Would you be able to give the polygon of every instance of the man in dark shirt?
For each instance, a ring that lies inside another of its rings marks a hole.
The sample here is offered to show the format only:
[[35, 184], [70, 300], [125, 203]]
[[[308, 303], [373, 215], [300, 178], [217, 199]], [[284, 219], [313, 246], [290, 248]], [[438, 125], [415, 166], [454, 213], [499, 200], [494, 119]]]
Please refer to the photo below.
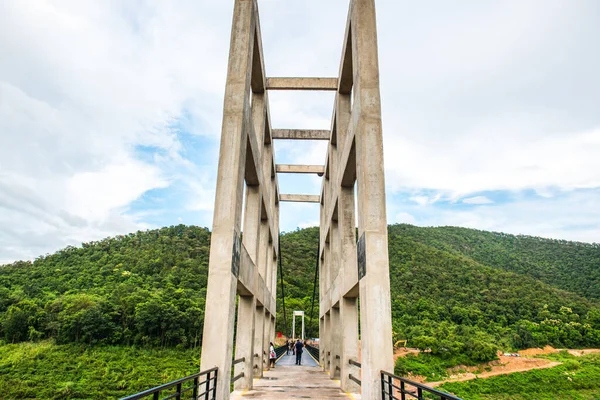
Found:
[[295, 343], [296, 363], [296, 365], [301, 365], [301, 359], [304, 345], [303, 345], [302, 341], [298, 339], [296, 343]]

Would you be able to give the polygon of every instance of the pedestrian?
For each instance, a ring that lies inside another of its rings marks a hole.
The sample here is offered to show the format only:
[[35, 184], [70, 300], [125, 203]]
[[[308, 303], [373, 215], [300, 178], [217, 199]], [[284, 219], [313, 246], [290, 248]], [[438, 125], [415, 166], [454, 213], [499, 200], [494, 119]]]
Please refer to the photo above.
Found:
[[295, 345], [296, 361], [296, 365], [301, 365], [301, 361], [303, 349], [304, 346], [302, 341], [299, 339], [298, 339]]
[[286, 355], [289, 355], [291, 350], [292, 350], [292, 344], [291, 340], [286, 343], [287, 351]]
[[269, 348], [270, 356], [270, 367], [273, 368], [275, 367], [276, 355], [273, 343], [271, 341], [270, 343], [270, 350]]

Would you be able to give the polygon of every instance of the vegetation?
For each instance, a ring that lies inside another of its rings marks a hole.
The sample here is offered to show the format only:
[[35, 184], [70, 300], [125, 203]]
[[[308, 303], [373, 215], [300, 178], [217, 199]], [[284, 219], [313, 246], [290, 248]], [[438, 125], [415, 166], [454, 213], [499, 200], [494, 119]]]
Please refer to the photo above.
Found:
[[[408, 339], [408, 345], [429, 351], [426, 355], [406, 359], [395, 366], [398, 373], [421, 371], [426, 376], [438, 376], [447, 366], [476, 363], [493, 359], [497, 351], [549, 345], [556, 347], [600, 347], [600, 249], [598, 245], [501, 234], [460, 228], [420, 228], [408, 225], [393, 225], [388, 228], [394, 339]], [[39, 346], [54, 346], [61, 351], [92, 352], [115, 346], [115, 354], [125, 350], [124, 345], [153, 349], [172, 349], [199, 353], [203, 325], [210, 233], [207, 229], [181, 225], [120, 236], [65, 249], [29, 262], [18, 262], [0, 267], [0, 337], [7, 342], [0, 359], [3, 363], [7, 353], [33, 344], [10, 347], [12, 343], [44, 341]], [[310, 228], [282, 234], [281, 251], [285, 285], [286, 319], [283, 315], [282, 298], [278, 299], [277, 330], [290, 334], [292, 310], [305, 310], [308, 335], [318, 335], [318, 299], [311, 322], [310, 317], [319, 229]], [[3, 380], [8, 368], [0, 370]]]
[[558, 355], [549, 355], [548, 358], [563, 362], [563, 364], [553, 368], [527, 371], [527, 372], [496, 376], [484, 379], [477, 379], [469, 381], [444, 384], [438, 388], [466, 399], [475, 400], [491, 400], [495, 399], [514, 400], [536, 399], [541, 400], [590, 400], [600, 398], [600, 355], [596, 354], [580, 357], [574, 357], [565, 352]]
[[69, 247], [54, 254], [40, 257], [33, 262], [17, 262], [0, 268], [0, 334], [8, 343], [53, 338], [59, 343], [113, 344], [194, 347], [199, 345], [202, 332], [210, 233], [206, 228], [178, 226], [110, 238], [101, 241], [83, 244], [81, 248]]
[[199, 368], [199, 352], [194, 350], [164, 349], [143, 349], [133, 346], [91, 346], [78, 344], [58, 345], [49, 340], [36, 343], [27, 343], [0, 345], [0, 398], [7, 399], [101, 399], [123, 397], [196, 372]]
[[[578, 243], [490, 233], [461, 228], [420, 228], [408, 225], [390, 225], [389, 230], [389, 251], [392, 298], [393, 327], [396, 339], [408, 339], [409, 346], [431, 351], [431, 355], [442, 358], [441, 364], [447, 364], [447, 360], [456, 360], [468, 364], [494, 359], [497, 349], [517, 349], [550, 345], [557, 347], [600, 347], [600, 305], [593, 297], [585, 298], [578, 293], [590, 287], [584, 277], [573, 282], [581, 282], [581, 287], [574, 287], [575, 292], [568, 292], [527, 274], [514, 272], [530, 269], [538, 271], [544, 269], [552, 253], [554, 262], [549, 269], [569, 275], [572, 264], [571, 258], [579, 248], [586, 258], [578, 257], [591, 271], [592, 278], [600, 274], [600, 246]], [[281, 242], [286, 294], [287, 310], [300, 309], [310, 312], [318, 237], [318, 228], [310, 228], [284, 234]], [[479, 254], [509, 253], [512, 247], [520, 248], [520, 257], [512, 261], [512, 268], [502, 268], [494, 264], [487, 265], [468, 256], [476, 247]], [[278, 306], [278, 329], [284, 331], [281, 302]], [[318, 330], [317, 320], [308, 326], [314, 335]], [[542, 255], [538, 260], [535, 245], [539, 246]]]
[[566, 290], [592, 300], [600, 300], [600, 243], [586, 243], [544, 238], [522, 235], [517, 236], [508, 234], [455, 227], [422, 228], [404, 224], [389, 227], [400, 236], [406, 236], [415, 241], [437, 249], [466, 256], [482, 264], [531, 277], [560, 289]]

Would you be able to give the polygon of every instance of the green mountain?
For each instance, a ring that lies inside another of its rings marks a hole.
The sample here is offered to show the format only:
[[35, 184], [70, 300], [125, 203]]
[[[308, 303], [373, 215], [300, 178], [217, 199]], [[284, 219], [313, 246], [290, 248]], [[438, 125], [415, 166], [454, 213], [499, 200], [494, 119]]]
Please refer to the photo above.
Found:
[[69, 247], [54, 254], [38, 258], [33, 262], [18, 262], [0, 267], [0, 336], [8, 342], [54, 338], [59, 343], [139, 344], [157, 346], [176, 346], [193, 347], [199, 344], [202, 332], [210, 236], [208, 229], [180, 225], [121, 236], [83, 244], [81, 248]]
[[[549, 344], [560, 347], [600, 346], [600, 311], [598, 279], [600, 272], [600, 247], [588, 244], [492, 233], [460, 228], [420, 228], [407, 225], [391, 225], [389, 229], [389, 244], [393, 323], [396, 339], [409, 339], [409, 345], [430, 349], [437, 354], [465, 354], [472, 360], [486, 359], [498, 348], [519, 348]], [[57, 343], [76, 343], [195, 347], [201, 342], [210, 236], [208, 229], [180, 225], [87, 243], [80, 248], [70, 247], [32, 262], [18, 262], [0, 267], [0, 336], [7, 342], [47, 339], [55, 339]], [[278, 301], [278, 331], [290, 330], [291, 310], [304, 310], [310, 314], [318, 239], [318, 227], [282, 234], [281, 245], [287, 324], [284, 323], [282, 301]], [[317, 333], [316, 317], [308, 327]]]
[[395, 225], [392, 230], [399, 236], [408, 236], [413, 240], [437, 249], [462, 254], [482, 264], [531, 277], [558, 288], [576, 293], [591, 300], [600, 300], [600, 243], [593, 244], [520, 235], [516, 236], [502, 233], [482, 231], [464, 228], [453, 227], [421, 228], [409, 225]]
[[[393, 322], [395, 339], [408, 339], [410, 346], [432, 349], [433, 354], [448, 355], [466, 354], [473, 361], [493, 358], [498, 347], [506, 349], [551, 345], [558, 347], [584, 347], [600, 345], [600, 304], [594, 294], [600, 289], [593, 282], [600, 274], [600, 246], [589, 244], [493, 233], [455, 227], [423, 228], [407, 225], [391, 225], [388, 229]], [[282, 258], [287, 291], [300, 295], [286, 297], [286, 308], [310, 310], [318, 236], [318, 228], [287, 233], [282, 239]], [[280, 312], [278, 322], [279, 329], [284, 329]], [[316, 333], [318, 328], [315, 321], [310, 327]]]

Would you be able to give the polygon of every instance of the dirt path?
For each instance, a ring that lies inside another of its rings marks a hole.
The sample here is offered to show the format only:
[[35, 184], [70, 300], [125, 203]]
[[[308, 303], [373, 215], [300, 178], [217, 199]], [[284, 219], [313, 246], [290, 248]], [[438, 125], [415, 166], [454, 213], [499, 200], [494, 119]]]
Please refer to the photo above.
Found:
[[[442, 381], [432, 382], [425, 382], [425, 377], [419, 376], [409, 376], [408, 379], [434, 387], [438, 386], [444, 383], [465, 381], [480, 378], [485, 378], [500, 375], [539, 369], [551, 368], [559, 365], [562, 363], [540, 358], [536, 358], [533, 356], [556, 353], [565, 350], [570, 354], [577, 357], [595, 353], [600, 353], [600, 349], [556, 349], [551, 346], [547, 346], [543, 348], [532, 348], [519, 351], [517, 356], [509, 356], [499, 355], [499, 360], [473, 367], [461, 366], [454, 367], [448, 371], [450, 376], [446, 379]], [[394, 360], [399, 357], [403, 357], [409, 354], [418, 354], [418, 349], [411, 349], [401, 348], [394, 351]], [[477, 372], [485, 368], [490, 370], [477, 373]]]
[[578, 357], [590, 354], [596, 353], [600, 353], [600, 349], [567, 349], [567, 352], [572, 355]]
[[478, 378], [487, 378], [493, 376], [527, 371], [537, 369], [551, 368], [561, 364], [561, 363], [545, 359], [535, 358], [516, 357], [506, 356], [499, 356], [500, 360], [489, 366], [492, 370], [482, 372], [477, 374], [472, 371], [479, 367], [463, 367], [463, 369], [468, 371], [471, 370], [470, 372], [458, 373], [452, 375], [444, 381], [432, 382], [425, 383], [429, 386], [435, 387], [448, 382], [457, 382], [470, 380]]

